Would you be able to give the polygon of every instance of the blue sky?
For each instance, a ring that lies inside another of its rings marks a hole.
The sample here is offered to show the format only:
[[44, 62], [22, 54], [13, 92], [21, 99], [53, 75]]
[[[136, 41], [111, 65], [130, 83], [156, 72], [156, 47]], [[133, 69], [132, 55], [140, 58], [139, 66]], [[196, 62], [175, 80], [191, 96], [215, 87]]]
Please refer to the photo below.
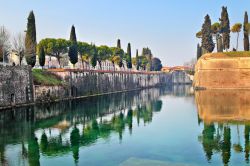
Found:
[[[219, 19], [222, 5], [227, 6], [231, 23], [243, 22], [244, 11], [248, 11], [250, 16], [250, 0], [80, 0], [1, 0], [0, 19], [0, 24], [5, 26], [13, 35], [17, 33], [25, 31], [27, 17], [30, 10], [34, 10], [36, 18], [37, 34], [38, 41], [43, 38], [51, 37], [56, 38], [69, 38], [70, 27], [73, 23], [76, 27], [78, 40], [95, 43], [97, 45], [104, 45], [115, 46], [117, 38], [121, 38], [122, 46], [126, 51], [127, 43], [131, 43], [133, 55], [136, 49], [141, 49], [148, 46], [152, 51], [154, 55], [162, 60], [163, 65], [173, 66], [174, 65], [180, 65], [196, 56], [196, 46], [199, 40], [195, 39], [195, 34], [200, 28], [206, 14], [210, 15], [213, 23]], [[232, 33], [232, 45], [235, 45], [235, 35]], [[240, 38], [240, 48], [242, 48], [242, 38]]]

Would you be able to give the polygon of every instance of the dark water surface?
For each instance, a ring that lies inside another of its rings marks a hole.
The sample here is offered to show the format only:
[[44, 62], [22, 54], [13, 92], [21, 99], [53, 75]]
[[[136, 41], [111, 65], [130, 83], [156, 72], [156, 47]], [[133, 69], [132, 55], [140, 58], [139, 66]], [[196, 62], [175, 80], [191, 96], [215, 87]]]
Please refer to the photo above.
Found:
[[158, 89], [153, 89], [108, 95], [47, 105], [43, 105], [0, 112], [0, 165], [62, 166], [79, 165], [114, 166], [118, 165], [125, 166], [141, 165], [176, 166], [183, 165], [187, 166], [192, 165], [198, 166], [203, 165], [249, 165], [249, 157], [250, 145], [249, 141], [250, 123], [250, 92], [242, 91], [202, 91], [191, 94], [189, 86], [175, 86], [170, 88]]

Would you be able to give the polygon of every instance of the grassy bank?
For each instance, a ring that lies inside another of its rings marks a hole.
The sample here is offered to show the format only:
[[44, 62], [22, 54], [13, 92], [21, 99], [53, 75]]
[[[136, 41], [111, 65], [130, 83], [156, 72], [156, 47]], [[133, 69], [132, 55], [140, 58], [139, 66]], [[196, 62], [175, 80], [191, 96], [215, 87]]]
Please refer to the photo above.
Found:
[[34, 84], [37, 85], [63, 85], [63, 83], [62, 79], [58, 76], [52, 73], [45, 70], [39, 69], [34, 69], [33, 68], [32, 73], [34, 80]]
[[205, 57], [220, 58], [225, 58], [240, 57], [250, 57], [250, 51], [233, 51], [235, 52], [231, 51], [233, 52], [229, 52], [213, 53], [205, 55]]

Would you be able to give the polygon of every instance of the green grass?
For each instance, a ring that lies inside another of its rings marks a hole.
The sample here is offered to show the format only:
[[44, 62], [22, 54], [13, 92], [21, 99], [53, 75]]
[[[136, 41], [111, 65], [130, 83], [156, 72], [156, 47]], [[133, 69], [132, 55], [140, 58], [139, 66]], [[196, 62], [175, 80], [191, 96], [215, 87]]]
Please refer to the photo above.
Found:
[[207, 57], [219, 58], [224, 57], [222, 58], [226, 58], [229, 57], [227, 58], [238, 57], [250, 57], [250, 51], [233, 51], [235, 52], [231, 51], [233, 52], [222, 52], [209, 54]]
[[224, 52], [224, 54], [230, 57], [250, 57], [250, 51], [238, 51], [234, 52]]
[[39, 69], [34, 69], [33, 68], [32, 73], [34, 80], [34, 84], [37, 85], [63, 85], [63, 83], [62, 79], [58, 76], [45, 70]]

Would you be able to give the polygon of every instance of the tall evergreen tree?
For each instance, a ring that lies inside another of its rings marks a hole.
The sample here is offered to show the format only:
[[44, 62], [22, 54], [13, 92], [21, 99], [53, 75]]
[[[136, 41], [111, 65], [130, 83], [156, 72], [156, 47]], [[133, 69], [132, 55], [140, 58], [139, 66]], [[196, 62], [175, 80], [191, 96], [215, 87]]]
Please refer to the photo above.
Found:
[[230, 47], [230, 23], [228, 14], [227, 9], [227, 8], [223, 6], [222, 8], [221, 19], [220, 17], [221, 25], [221, 31], [222, 35], [223, 45], [224, 50], [228, 50]]
[[91, 58], [90, 62], [93, 68], [94, 67], [97, 65], [97, 54], [98, 54], [96, 46], [94, 45], [92, 50], [91, 53]]
[[223, 43], [222, 38], [219, 34], [218, 39], [217, 48], [218, 46], [217, 51], [219, 52], [223, 52]]
[[138, 48], [136, 51], [136, 69], [139, 70], [139, 61]]
[[42, 69], [45, 64], [45, 51], [43, 47], [41, 47], [39, 51], [39, 63], [41, 67], [42, 65]]
[[205, 18], [204, 24], [202, 26], [202, 48], [206, 50], [206, 52], [211, 52], [213, 51], [215, 46], [213, 42], [212, 34], [211, 29], [211, 21], [209, 15], [206, 15]]
[[249, 32], [248, 27], [248, 13], [246, 12], [245, 11], [244, 20], [243, 30], [244, 34], [244, 49], [245, 51], [249, 51], [249, 34], [248, 30]]
[[74, 66], [78, 61], [78, 55], [77, 44], [77, 40], [75, 30], [74, 24], [71, 29], [70, 38], [70, 43], [71, 41], [68, 53], [69, 59], [70, 57], [70, 61]]
[[200, 44], [198, 44], [197, 47], [197, 60], [201, 57], [202, 53], [202, 47], [201, 49]]
[[73, 43], [77, 43], [76, 32], [75, 34], [75, 29], [74, 25], [72, 25], [71, 30], [70, 37], [70, 41]]
[[121, 42], [119, 38], [117, 41], [117, 48], [119, 49], [117, 49], [115, 54], [119, 56], [120, 57], [119, 60], [120, 60], [118, 64], [119, 67], [122, 67], [123, 65], [123, 55], [124, 53], [121, 47]]
[[121, 49], [121, 42], [119, 38], [117, 41], [117, 48]]
[[128, 43], [127, 52], [127, 66], [130, 70], [132, 68], [132, 64], [131, 51], [131, 45], [132, 44]]
[[25, 41], [25, 57], [28, 65], [31, 65], [33, 68], [36, 62], [36, 47], [37, 43], [36, 38], [36, 32], [35, 17], [33, 12], [32, 10], [29, 14], [28, 18], [26, 34]]

